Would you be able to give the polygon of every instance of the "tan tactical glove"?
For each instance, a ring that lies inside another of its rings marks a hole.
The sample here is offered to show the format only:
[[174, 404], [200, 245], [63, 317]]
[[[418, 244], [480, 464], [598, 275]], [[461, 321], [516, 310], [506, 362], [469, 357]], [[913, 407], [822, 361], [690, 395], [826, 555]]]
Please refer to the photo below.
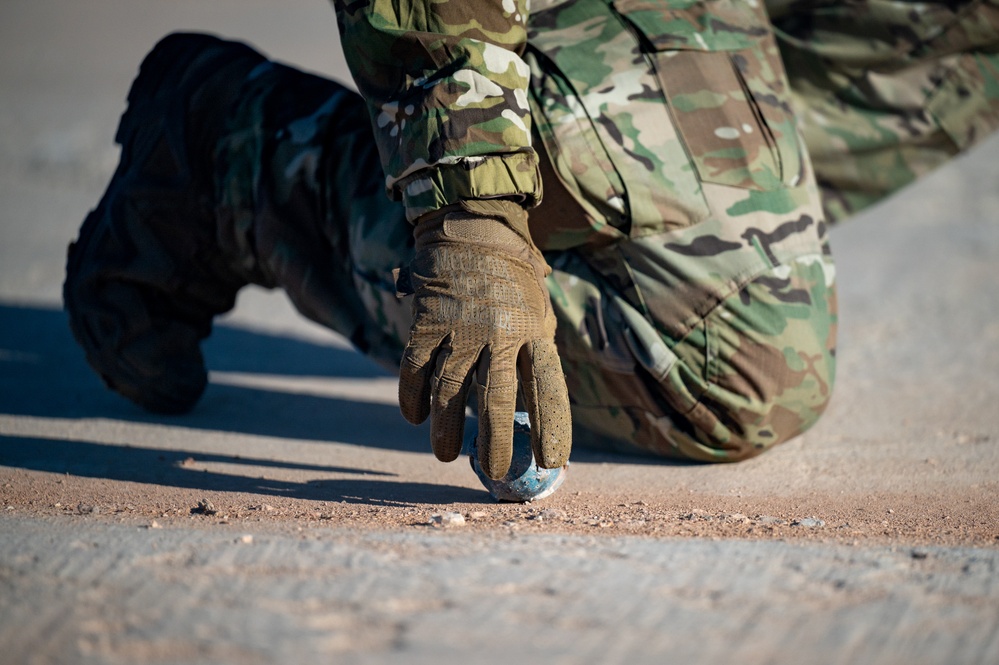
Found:
[[555, 320], [544, 279], [550, 270], [529, 236], [526, 212], [518, 204], [505, 200], [466, 201], [422, 218], [415, 227], [416, 253], [407, 273], [415, 296], [413, 323], [401, 367], [399, 398], [403, 417], [417, 425], [431, 415], [431, 443], [437, 459], [448, 462], [457, 458], [461, 451], [468, 389], [475, 383], [479, 410], [478, 454], [481, 467], [491, 478], [500, 479], [508, 472], [512, 454], [513, 420], [516, 406], [519, 369], [522, 398], [531, 419], [532, 448], [538, 465], [553, 469], [566, 464], [572, 443], [568, 393], [554, 341]]

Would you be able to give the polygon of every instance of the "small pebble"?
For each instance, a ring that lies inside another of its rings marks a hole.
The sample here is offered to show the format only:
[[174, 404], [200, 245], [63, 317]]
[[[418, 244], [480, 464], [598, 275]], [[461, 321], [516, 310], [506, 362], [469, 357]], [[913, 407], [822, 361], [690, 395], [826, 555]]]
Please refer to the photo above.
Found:
[[459, 527], [465, 525], [465, 518], [461, 513], [455, 512], [448, 512], [441, 514], [435, 514], [431, 516], [430, 524], [436, 528], [446, 528]]
[[163, 529], [162, 525], [157, 522], [157, 521], [154, 520], [149, 524], [148, 528], [153, 529]]
[[913, 550], [911, 553], [911, 557], [914, 559], [921, 560], [928, 558], [928, 552], [921, 550]]
[[249, 534], [245, 534], [238, 538], [236, 542], [240, 544], [253, 544], [253, 536]]
[[192, 514], [215, 515], [218, 511], [209, 499], [202, 499], [198, 501], [197, 506], [189, 510]]
[[768, 515], [761, 515], [756, 519], [762, 524], [775, 524], [780, 525], [787, 523], [783, 519], [776, 517]]
[[824, 521], [818, 518], [814, 517], [806, 517], [792, 522], [792, 526], [800, 526], [813, 528], [822, 527], [826, 524]]
[[473, 511], [468, 514], [468, 519], [475, 520], [484, 519], [488, 514], [484, 511]]

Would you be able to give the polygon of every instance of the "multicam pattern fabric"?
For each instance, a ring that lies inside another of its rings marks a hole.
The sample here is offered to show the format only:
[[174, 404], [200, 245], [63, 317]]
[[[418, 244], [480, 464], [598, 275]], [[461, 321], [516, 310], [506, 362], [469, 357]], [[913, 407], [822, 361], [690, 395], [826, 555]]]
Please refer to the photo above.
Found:
[[908, 184], [999, 128], [999, 3], [994, 0], [967, 0], [955, 2], [865, 1], [845, 3], [816, 3], [801, 1], [768, 3], [792, 87], [792, 101], [816, 170], [830, 223], [849, 216]]
[[[557, 180], [571, 193], [576, 206], [558, 211], [543, 202], [535, 215], [537, 241], [553, 252], [551, 290], [559, 320], [558, 339], [581, 441], [613, 441], [654, 453], [708, 461], [729, 461], [746, 458], [804, 431], [820, 416], [832, 394], [836, 321], [835, 280], [818, 191], [796, 127], [777, 45], [761, 6], [735, 2], [674, 2], [577, 0], [531, 16], [527, 59], [533, 69], [532, 94], [539, 135]], [[552, 231], [543, 220], [558, 219]]]
[[[531, 15], [527, 59], [533, 69], [532, 100], [541, 139], [560, 178], [581, 202], [596, 233], [607, 235], [607, 223], [634, 237], [691, 226], [711, 215], [701, 185], [708, 182], [766, 191], [797, 185], [802, 179], [802, 158], [777, 47], [761, 6], [726, 0], [692, 3], [639, 0], [579, 0]], [[565, 248], [581, 242], [578, 234], [568, 237], [545, 237], [548, 248]]]
[[756, 192], [705, 184], [708, 200], [720, 211], [697, 226], [621, 242], [591, 251], [581, 249], [553, 253], [550, 259], [554, 271], [549, 284], [559, 323], [557, 338], [572, 401], [577, 443], [592, 443], [705, 461], [731, 461], [748, 457], [804, 431], [819, 417], [830, 399], [835, 371], [836, 308], [835, 273], [813, 184], [768, 199], [770, 210], [760, 210]]
[[218, 242], [246, 281], [270, 288], [282, 287], [298, 310], [310, 319], [339, 333], [384, 366], [397, 369], [410, 325], [408, 307], [396, 299], [391, 271], [406, 262], [413, 249], [412, 233], [401, 206], [386, 199], [381, 183], [379, 161], [363, 101], [356, 93], [335, 82], [269, 62], [251, 72], [222, 137], [215, 148]]
[[[557, 341], [572, 403], [575, 441], [707, 461], [732, 461], [751, 456], [808, 429], [828, 403], [835, 373], [836, 283], [823, 206], [839, 217], [883, 195], [995, 129], [994, 2], [968, 2], [957, 11], [956, 34], [943, 30], [930, 41], [949, 47], [900, 61], [869, 35], [838, 51], [835, 41], [849, 35], [848, 11], [855, 11], [857, 27], [890, 5], [907, 10], [891, 20], [922, 22], [923, 3], [851, 3], [841, 6], [842, 31], [824, 30], [810, 3], [773, 2], [782, 52], [817, 58], [828, 70], [792, 65], [790, 86], [776, 57], [777, 45], [762, 12], [731, 2], [662, 2], [577, 0], [545, 3], [530, 16], [524, 61], [532, 68], [529, 100], [547, 197], [531, 214], [531, 232], [554, 271], [547, 281], [558, 320]], [[221, 154], [220, 191], [229, 191], [230, 214], [268, 226], [276, 240], [261, 256], [281, 255], [286, 266], [305, 256], [305, 267], [274, 278], [306, 312], [354, 339], [362, 349], [389, 364], [397, 363], [409, 324], [409, 301], [396, 299], [390, 271], [409, 262], [413, 250], [403, 206], [382, 196], [371, 127], [354, 121], [361, 102], [338, 86], [328, 88], [340, 101], [321, 114], [316, 104], [295, 106], [293, 94], [272, 101], [265, 86], [255, 88], [235, 116]], [[441, 198], [453, 195], [485, 172], [442, 162], [418, 170], [386, 147], [402, 133], [402, 121], [379, 125], [376, 115], [373, 132], [390, 174], [437, 179]], [[869, 98], [854, 97], [865, 77], [891, 93], [903, 111], [876, 114]], [[319, 228], [328, 254], [326, 262], [306, 253], [283, 228]], [[363, 68], [355, 71], [361, 91], [379, 90], [379, 76], [366, 80]], [[264, 116], [283, 108], [283, 132]], [[947, 73], [929, 91], [927, 71]], [[824, 75], [843, 83], [838, 89], [820, 86]], [[794, 127], [795, 113], [803, 119], [805, 144]], [[501, 161], [530, 151], [489, 153]], [[867, 60], [880, 60], [879, 71], [864, 74]], [[249, 139], [263, 123], [265, 143]], [[906, 34], [894, 23], [884, 35]], [[246, 190], [247, 173], [256, 178], [253, 191]], [[402, 140], [412, 146], [423, 128]], [[851, 80], [840, 77], [859, 61]], [[821, 158], [813, 171], [809, 149]], [[530, 202], [533, 184], [519, 192]], [[871, 188], [859, 187], [870, 171]], [[929, 98], [929, 110], [913, 110]], [[340, 14], [365, 10], [344, 6]]]
[[520, 56], [525, 44], [529, 0], [474, 2], [466, 0], [429, 0], [417, 2], [335, 0], [345, 54], [360, 90], [369, 104], [390, 195], [404, 201], [410, 220], [460, 199], [517, 196], [530, 205], [540, 197], [540, 183], [531, 142], [531, 117], [527, 99], [528, 69]]

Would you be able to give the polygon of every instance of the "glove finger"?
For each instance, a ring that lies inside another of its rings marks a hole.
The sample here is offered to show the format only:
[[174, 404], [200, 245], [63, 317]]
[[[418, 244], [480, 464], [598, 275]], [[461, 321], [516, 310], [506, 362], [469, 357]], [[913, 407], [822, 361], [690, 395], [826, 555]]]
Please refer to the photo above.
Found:
[[491, 348], [487, 348], [480, 359], [477, 377], [477, 392], [479, 403], [479, 430], [476, 444], [479, 464], [485, 474], [495, 480], [501, 479], [509, 472], [513, 451], [513, 428], [517, 394], [516, 373], [512, 351], [508, 352], [505, 359]]
[[400, 366], [398, 394], [401, 413], [406, 420], [415, 425], [423, 423], [430, 413], [431, 389], [431, 371], [434, 366], [433, 362], [438, 350], [438, 344], [427, 339], [412, 334], [404, 353]]
[[531, 423], [532, 447], [537, 464], [543, 468], [556, 468], [566, 465], [570, 454], [572, 439], [570, 404], [564, 376], [555, 343], [549, 340], [536, 340], [523, 347], [518, 359], [523, 397]]
[[431, 443], [433, 451], [438, 460], [449, 463], [459, 456], [462, 446], [467, 398], [471, 382], [472, 367], [475, 360], [475, 354], [450, 349], [448, 353], [442, 353], [438, 356], [436, 370], [432, 381], [431, 420]]

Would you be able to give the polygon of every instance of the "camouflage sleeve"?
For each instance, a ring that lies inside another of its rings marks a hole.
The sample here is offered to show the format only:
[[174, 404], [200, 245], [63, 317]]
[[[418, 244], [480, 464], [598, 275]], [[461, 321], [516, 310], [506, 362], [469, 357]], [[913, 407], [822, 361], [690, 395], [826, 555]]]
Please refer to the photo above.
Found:
[[527, 98], [530, 70], [520, 57], [526, 44], [526, 22], [530, 0], [334, 0], [344, 51], [357, 86], [369, 106], [390, 197], [404, 202], [409, 219], [462, 199], [514, 197], [530, 208], [541, 198], [536, 156], [531, 144], [531, 120]]

